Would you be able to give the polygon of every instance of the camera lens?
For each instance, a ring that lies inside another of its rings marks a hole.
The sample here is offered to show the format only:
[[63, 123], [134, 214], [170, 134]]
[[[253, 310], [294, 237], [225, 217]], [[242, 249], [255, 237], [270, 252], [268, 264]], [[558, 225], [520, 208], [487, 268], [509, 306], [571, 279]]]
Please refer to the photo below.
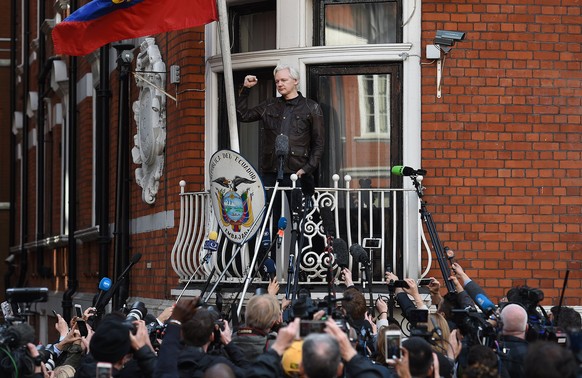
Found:
[[147, 308], [146, 308], [144, 303], [139, 301], [136, 301], [132, 306], [129, 312], [126, 317], [126, 320], [129, 321], [142, 320], [147, 314]]

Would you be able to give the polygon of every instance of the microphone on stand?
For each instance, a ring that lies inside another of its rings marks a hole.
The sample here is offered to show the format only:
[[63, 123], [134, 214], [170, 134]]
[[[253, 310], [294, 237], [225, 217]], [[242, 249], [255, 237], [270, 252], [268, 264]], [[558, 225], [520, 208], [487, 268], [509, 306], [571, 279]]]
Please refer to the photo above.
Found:
[[108, 291], [111, 287], [112, 282], [110, 278], [106, 277], [103, 277], [100, 281], [98, 287], [100, 291], [94, 305], [96, 308], [100, 302], [102, 298], [104, 293]]
[[276, 138], [275, 143], [275, 152], [279, 160], [279, 164], [277, 180], [282, 180], [284, 175], [284, 164], [286, 159], [289, 152], [289, 140], [288, 136], [283, 134], [279, 134]]
[[279, 249], [281, 246], [283, 235], [288, 223], [286, 218], [285, 217], [281, 217], [278, 222], [277, 242], [277, 248]]
[[218, 236], [217, 232], [213, 230], [214, 231], [210, 231], [208, 238], [209, 239], [204, 242], [204, 250], [207, 252], [203, 259], [202, 263], [206, 263], [209, 259], [213, 252], [216, 252], [218, 249], [218, 244], [216, 240], [217, 240]]
[[391, 168], [391, 172], [393, 175], [400, 176], [423, 176], [427, 174], [427, 171], [423, 169], [419, 169], [417, 170], [413, 168], [406, 166], [400, 165], [396, 165], [398, 166], [394, 166]]
[[264, 262], [263, 263], [263, 272], [268, 275], [270, 281], [274, 280], [273, 279], [276, 275], [276, 268], [274, 260], [270, 258], [266, 258]]
[[335, 238], [333, 241], [333, 251], [335, 255], [336, 262], [340, 269], [345, 268], [349, 266], [349, 260], [347, 244], [343, 239], [339, 238]]

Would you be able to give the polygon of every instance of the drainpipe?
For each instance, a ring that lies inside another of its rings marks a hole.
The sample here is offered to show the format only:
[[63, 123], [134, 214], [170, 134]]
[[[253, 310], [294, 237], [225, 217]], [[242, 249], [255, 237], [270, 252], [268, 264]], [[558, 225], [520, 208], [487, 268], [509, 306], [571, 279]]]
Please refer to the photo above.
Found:
[[[68, 232], [68, 272], [67, 289], [63, 294], [62, 302], [63, 316], [68, 323], [70, 319], [72, 307], [72, 296], [75, 294], [78, 287], [77, 272], [77, 253], [75, 233], [76, 229], [76, 205], [77, 197], [76, 193], [77, 147], [77, 87], [77, 57], [71, 56], [69, 59], [69, 88], [68, 127], [68, 150], [69, 154], [68, 159], [68, 194], [69, 202], [64, 206], [68, 206], [69, 213]], [[77, 8], [77, 0], [72, 0], [70, 6], [73, 13]]]
[[36, 205], [37, 209], [36, 238], [37, 265], [36, 269], [38, 274], [41, 278], [49, 278], [48, 273], [44, 267], [44, 246], [39, 245], [39, 241], [44, 240], [44, 203], [45, 199], [44, 195], [45, 159], [45, 107], [44, 103], [45, 91], [45, 75], [46, 69], [45, 65], [46, 55], [45, 47], [46, 47], [45, 37], [41, 27], [45, 17], [45, 2], [41, 0], [38, 4], [39, 8], [39, 23], [38, 28], [39, 34], [38, 39], [39, 43], [38, 50], [38, 68], [43, 72], [39, 72], [38, 83], [37, 129], [37, 155], [36, 174], [37, 178], [36, 193], [37, 200]]
[[110, 116], [109, 109], [111, 96], [109, 82], [109, 45], [100, 48], [100, 59], [99, 68], [100, 76], [99, 87], [97, 91], [97, 100], [96, 119], [97, 126], [96, 145], [96, 175], [97, 195], [96, 202], [97, 220], [99, 228], [99, 279], [108, 276], [110, 239], [109, 230], [109, 152], [110, 145], [109, 138], [109, 133], [110, 129], [109, 124]]
[[[16, 173], [14, 168], [16, 163], [16, 159], [15, 155], [16, 137], [11, 131], [10, 135], [10, 167], [9, 200], [10, 205], [9, 214], [9, 247], [15, 246], [15, 237], [16, 227], [15, 223], [16, 191]], [[10, 55], [11, 73], [16, 72], [16, 59], [17, 23], [17, 0], [11, 0], [11, 17], [10, 22], [11, 38]], [[11, 130], [14, 126], [14, 116], [16, 109], [16, 74], [10, 75], [10, 88], [11, 92], [10, 99], [10, 104]], [[9, 264], [10, 268], [4, 276], [5, 289], [11, 287], [11, 277], [14, 273], [14, 264]]]
[[21, 187], [21, 214], [20, 234], [21, 238], [20, 251], [20, 273], [17, 287], [23, 287], [26, 283], [28, 267], [28, 253], [24, 246], [28, 240], [28, 199], [29, 190], [28, 163], [28, 146], [29, 142], [28, 133], [28, 118], [26, 114], [26, 107], [28, 102], [30, 69], [29, 64], [30, 48], [30, 15], [29, 17], [30, 8], [29, 1], [23, 1], [23, 6], [22, 10], [23, 14], [23, 76], [22, 87], [23, 105], [22, 152], [22, 166], [21, 170], [22, 174]]
[[[114, 46], [118, 52], [117, 61], [119, 72], [118, 128], [118, 147], [116, 195], [115, 246], [114, 258], [115, 266], [115, 277], [119, 277], [129, 263], [129, 251], [130, 247], [129, 230], [129, 127], [129, 75], [133, 58], [132, 50], [135, 46], [128, 44], [118, 44]], [[129, 276], [120, 283], [119, 290], [114, 294], [112, 304], [114, 310], [120, 309], [125, 303], [129, 295]]]

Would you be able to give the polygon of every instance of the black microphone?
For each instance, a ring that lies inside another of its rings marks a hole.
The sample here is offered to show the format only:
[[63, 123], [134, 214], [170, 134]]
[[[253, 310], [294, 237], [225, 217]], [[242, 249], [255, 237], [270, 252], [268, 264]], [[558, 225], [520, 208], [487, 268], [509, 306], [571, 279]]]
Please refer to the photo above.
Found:
[[341, 269], [349, 267], [349, 260], [347, 244], [344, 240], [340, 238], [333, 239], [333, 251], [335, 255], [335, 259], [337, 264]]
[[273, 280], [276, 275], [276, 268], [274, 260], [270, 258], [266, 258], [263, 263], [263, 272], [268, 275], [269, 279], [269, 280]]
[[14, 349], [18, 347], [26, 345], [28, 343], [34, 343], [35, 335], [35, 331], [29, 324], [25, 323], [21, 323], [10, 326], [0, 337], [0, 345], [4, 345]]
[[304, 174], [300, 179], [302, 194], [307, 198], [311, 198], [315, 193], [315, 186], [314, 179], [312, 175]]
[[369, 259], [368, 254], [360, 244], [354, 243], [350, 248], [350, 253], [354, 259], [355, 260], [363, 265], [367, 265], [369, 263]]
[[331, 208], [329, 206], [325, 206], [320, 208], [320, 215], [321, 217], [323, 230], [327, 237], [328, 236], [334, 237], [336, 236], [335, 229], [335, 225], [333, 216]]
[[412, 168], [407, 166], [397, 165], [398, 166], [394, 166], [391, 168], [391, 172], [393, 175], [400, 176], [415, 176], [419, 175], [423, 176], [427, 174], [427, 170], [420, 169], [416, 170]]
[[277, 248], [280, 248], [282, 242], [283, 234], [284, 236], [284, 231], [286, 228], [288, 223], [286, 218], [285, 217], [281, 217], [278, 222], [277, 242]]
[[284, 175], [284, 163], [287, 156], [289, 152], [289, 140], [288, 136], [283, 134], [279, 134], [276, 138], [275, 143], [275, 152], [279, 160], [279, 166], [277, 180], [282, 180]]

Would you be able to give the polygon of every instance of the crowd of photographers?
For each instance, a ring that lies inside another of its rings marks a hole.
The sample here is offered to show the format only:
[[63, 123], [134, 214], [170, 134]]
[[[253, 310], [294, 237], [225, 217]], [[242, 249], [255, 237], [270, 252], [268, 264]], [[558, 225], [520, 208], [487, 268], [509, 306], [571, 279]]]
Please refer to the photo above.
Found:
[[[319, 378], [334, 377], [461, 377], [560, 378], [581, 377], [582, 352], [580, 346], [582, 338], [580, 314], [568, 307], [557, 306], [547, 315], [539, 305], [544, 296], [540, 290], [523, 286], [511, 289], [495, 307], [476, 282], [470, 279], [458, 263], [453, 263], [451, 280], [454, 284], [455, 292], [442, 293], [440, 282], [432, 277], [428, 285], [430, 305], [422, 297], [416, 280], [407, 278], [401, 281], [393, 272], [386, 272], [387, 294], [375, 297], [375, 310], [368, 307], [365, 295], [353, 285], [351, 272], [344, 268], [341, 275], [346, 288], [338, 299], [313, 300], [307, 290], [300, 290], [296, 301], [278, 300], [279, 285], [274, 278], [265, 294], [256, 294], [247, 302], [243, 324], [230, 323], [213, 307], [201, 302], [199, 298], [182, 299], [155, 318], [138, 301], [127, 314], [113, 313], [98, 317], [90, 307], [79, 317], [74, 317], [68, 325], [58, 313], [55, 327], [61, 337], [52, 344], [41, 346], [35, 345], [34, 332], [26, 325], [13, 325], [0, 334], [0, 376], [61, 377], [301, 377]], [[399, 322], [394, 316], [396, 311], [401, 311], [403, 320]]]

